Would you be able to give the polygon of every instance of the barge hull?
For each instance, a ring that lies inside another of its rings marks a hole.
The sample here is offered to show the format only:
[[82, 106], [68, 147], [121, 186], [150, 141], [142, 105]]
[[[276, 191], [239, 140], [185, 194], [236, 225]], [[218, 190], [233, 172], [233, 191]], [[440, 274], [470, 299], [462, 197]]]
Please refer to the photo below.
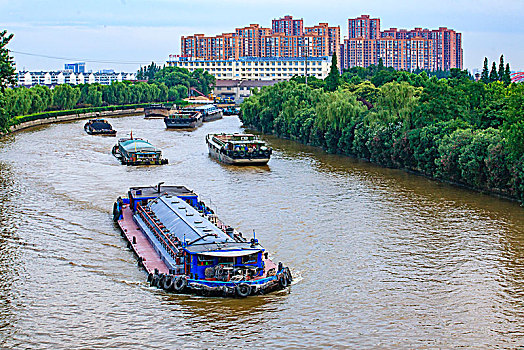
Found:
[[265, 157], [263, 158], [232, 158], [224, 154], [218, 152], [211, 147], [207, 147], [209, 148], [209, 154], [214, 158], [221, 162], [226, 164], [237, 165], [264, 165], [268, 163], [270, 159]]

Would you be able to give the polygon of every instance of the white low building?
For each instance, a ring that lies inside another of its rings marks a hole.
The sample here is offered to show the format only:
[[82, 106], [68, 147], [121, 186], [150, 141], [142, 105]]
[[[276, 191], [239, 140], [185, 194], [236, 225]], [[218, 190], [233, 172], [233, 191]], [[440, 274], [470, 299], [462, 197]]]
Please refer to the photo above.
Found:
[[136, 73], [130, 73], [118, 72], [110, 73], [105, 72], [87, 73], [75, 73], [70, 70], [65, 70], [63, 71], [19, 71], [17, 74], [18, 86], [30, 87], [36, 85], [41, 85], [52, 86], [64, 84], [76, 85], [88, 83], [89, 84], [98, 83], [102, 85], [109, 85], [114, 82], [121, 82], [125, 80], [136, 80]]
[[195, 58], [181, 57], [171, 55], [167, 65], [173, 67], [180, 67], [188, 69], [191, 72], [197, 69], [202, 69], [206, 71], [217, 79], [246, 80], [275, 80], [279, 81], [288, 80], [295, 76], [312, 76], [321, 79], [325, 79], [329, 73], [331, 66], [331, 57], [313, 57], [307, 58], [303, 57], [289, 58], [280, 57], [254, 58], [247, 57], [236, 60], [200, 60]]

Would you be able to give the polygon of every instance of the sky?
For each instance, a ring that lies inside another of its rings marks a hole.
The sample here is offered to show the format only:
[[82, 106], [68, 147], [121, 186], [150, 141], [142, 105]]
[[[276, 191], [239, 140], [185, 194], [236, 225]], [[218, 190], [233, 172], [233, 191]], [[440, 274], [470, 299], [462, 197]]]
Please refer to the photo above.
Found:
[[325, 21], [331, 26], [340, 26], [342, 38], [348, 34], [347, 19], [367, 14], [374, 18], [380, 18], [382, 30], [392, 27], [409, 29], [419, 27], [432, 29], [447, 27], [462, 33], [464, 57], [464, 68], [472, 71], [481, 69], [485, 57], [498, 63], [501, 53], [510, 64], [512, 71], [524, 71], [524, 0], [442, 0], [438, 1], [378, 0], [357, 1], [351, 0], [266, 0], [262, 1], [246, 0], [89, 0], [85, 1], [59, 0], [0, 0], [0, 31], [5, 30], [15, 35], [8, 46], [19, 70], [54, 70], [63, 69], [65, 63], [86, 62], [86, 70], [112, 69], [116, 71], [133, 72], [153, 61], [162, 66], [171, 54], [180, 54], [180, 36], [198, 33], [216, 35], [255, 23], [271, 28], [271, 20], [287, 15], [304, 19], [304, 26], [312, 26]]

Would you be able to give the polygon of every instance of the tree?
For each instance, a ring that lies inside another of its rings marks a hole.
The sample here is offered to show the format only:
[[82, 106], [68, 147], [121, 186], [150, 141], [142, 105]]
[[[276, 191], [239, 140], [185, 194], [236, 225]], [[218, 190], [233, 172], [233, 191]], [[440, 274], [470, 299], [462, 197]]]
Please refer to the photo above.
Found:
[[79, 99], [80, 95], [80, 89], [76, 88], [72, 88], [69, 84], [63, 84], [54, 88], [53, 93], [53, 105], [61, 109], [70, 109], [74, 107], [77, 103]]
[[484, 58], [484, 63], [482, 72], [481, 77], [481, 81], [487, 84], [490, 82], [489, 76], [488, 61], [487, 57]]
[[9, 51], [6, 47], [9, 42], [13, 37], [13, 34], [7, 35], [7, 30], [0, 32], [0, 93], [4, 92], [8, 85], [16, 85], [15, 72], [15, 65], [13, 59], [9, 54]]
[[329, 73], [325, 80], [326, 85], [325, 87], [327, 91], [331, 91], [331, 92], [335, 91], [338, 87], [340, 83], [340, 74], [338, 68], [337, 57], [335, 52], [332, 57], [331, 68]]
[[498, 76], [496, 64], [497, 63], [493, 62], [491, 71], [489, 77], [490, 82], [493, 82], [498, 80]]
[[5, 30], [0, 33], [0, 131], [6, 130], [9, 123], [9, 116], [5, 108], [5, 99], [3, 95], [8, 85], [13, 85], [16, 83], [15, 74], [15, 68], [13, 58], [9, 55], [9, 51], [6, 47], [9, 42], [13, 37], [13, 34], [7, 35], [7, 31]]
[[503, 82], [506, 84], [510, 84], [511, 83], [511, 79], [510, 66], [507, 62], [504, 74]]
[[151, 62], [151, 64], [145, 67], [141, 67], [137, 73], [137, 79], [142, 80], [152, 80], [155, 76], [156, 73], [161, 70], [161, 67], [157, 65], [153, 62]]
[[498, 72], [498, 80], [500, 81], [504, 81], [505, 68], [504, 63], [504, 57], [502, 54], [500, 57]]

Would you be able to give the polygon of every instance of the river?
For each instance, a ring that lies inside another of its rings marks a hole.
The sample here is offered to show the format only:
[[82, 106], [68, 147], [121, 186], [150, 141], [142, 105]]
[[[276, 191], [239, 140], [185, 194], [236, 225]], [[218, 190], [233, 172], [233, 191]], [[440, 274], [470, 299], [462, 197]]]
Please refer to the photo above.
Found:
[[[220, 164], [208, 156], [204, 136], [210, 132], [242, 132], [239, 120], [234, 116], [208, 123], [193, 132], [166, 130], [162, 120], [144, 120], [140, 115], [109, 119], [121, 137], [129, 133], [149, 140], [164, 151], [170, 165], [147, 167], [122, 167], [110, 152], [116, 138], [89, 136], [83, 130], [84, 121], [50, 125], [17, 133], [0, 140], [0, 343], [3, 348], [55, 349], [79, 349], [272, 348], [298, 349], [303, 348], [514, 348], [524, 345], [524, 210], [516, 203], [444, 184], [421, 177], [340, 156], [324, 154], [321, 150], [268, 136], [262, 136], [275, 150], [267, 167], [236, 167]], [[144, 270], [140, 269], [111, 218], [112, 203], [132, 185], [153, 185], [162, 182], [190, 187], [212, 206], [223, 221], [247, 234], [253, 231], [274, 259], [290, 267], [296, 280], [287, 291], [243, 299], [209, 298], [169, 294], [148, 286]]]

